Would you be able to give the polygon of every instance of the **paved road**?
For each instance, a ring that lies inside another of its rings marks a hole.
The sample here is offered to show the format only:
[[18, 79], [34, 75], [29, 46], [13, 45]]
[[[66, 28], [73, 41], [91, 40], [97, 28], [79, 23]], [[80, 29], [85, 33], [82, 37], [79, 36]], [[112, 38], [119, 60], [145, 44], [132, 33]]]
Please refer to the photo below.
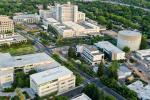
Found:
[[145, 8], [141, 7], [128, 4], [116, 2], [109, 0], [104, 0], [106, 1], [102, 0], [101, 2], [114, 4], [116, 5], [120, 5], [130, 7], [131, 6], [138, 9], [142, 9], [142, 10], [150, 12], [150, 9]]

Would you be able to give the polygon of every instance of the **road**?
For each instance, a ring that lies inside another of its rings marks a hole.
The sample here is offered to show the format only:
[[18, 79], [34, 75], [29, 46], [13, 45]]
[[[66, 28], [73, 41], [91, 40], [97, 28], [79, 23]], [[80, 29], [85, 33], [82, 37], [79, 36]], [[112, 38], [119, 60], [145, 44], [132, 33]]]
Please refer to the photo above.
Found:
[[108, 3], [112, 4], [125, 6], [130, 7], [131, 6], [138, 9], [142, 9], [142, 10], [150, 12], [150, 9], [145, 8], [141, 7], [128, 4], [116, 2], [109, 0], [104, 0], [106, 1], [102, 0], [103, 1], [100, 0], [101, 2]]
[[[82, 71], [77, 68], [76, 68], [79, 74], [83, 77], [84, 77], [85, 80], [84, 85], [91, 83], [95, 84], [99, 89], [104, 90], [104, 92], [105, 92], [113, 96], [118, 100], [126, 100], [124, 97], [114, 91], [103, 84], [101, 83], [99, 79], [96, 79], [88, 75]], [[23, 33], [22, 35], [23, 35], [29, 39], [33, 40], [34, 42], [34, 43], [38, 44], [39, 49], [40, 48], [44, 48], [46, 54], [50, 55], [51, 57], [52, 55], [52, 50], [51, 49], [53, 48], [49, 48], [41, 43], [39, 40], [31, 36], [30, 37], [27, 35]], [[67, 61], [66, 60], [65, 58], [62, 59], [62, 57], [60, 58], [63, 60]]]

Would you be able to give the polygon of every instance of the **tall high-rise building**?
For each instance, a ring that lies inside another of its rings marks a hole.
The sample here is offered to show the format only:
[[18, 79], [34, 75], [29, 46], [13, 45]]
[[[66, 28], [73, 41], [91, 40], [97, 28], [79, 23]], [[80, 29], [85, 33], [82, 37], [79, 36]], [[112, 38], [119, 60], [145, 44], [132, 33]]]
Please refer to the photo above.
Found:
[[13, 20], [12, 20], [7, 16], [2, 16], [1, 14], [0, 19], [0, 34], [4, 33], [3, 34], [10, 32], [12, 32], [13, 34], [14, 30], [14, 25]]
[[61, 4], [56, 4], [54, 14], [55, 19], [61, 22], [70, 21], [77, 22], [79, 18], [80, 21], [81, 20], [85, 20], [85, 14], [78, 11], [78, 6], [76, 5], [69, 4], [71, 3], [69, 1], [67, 4], [59, 5]]

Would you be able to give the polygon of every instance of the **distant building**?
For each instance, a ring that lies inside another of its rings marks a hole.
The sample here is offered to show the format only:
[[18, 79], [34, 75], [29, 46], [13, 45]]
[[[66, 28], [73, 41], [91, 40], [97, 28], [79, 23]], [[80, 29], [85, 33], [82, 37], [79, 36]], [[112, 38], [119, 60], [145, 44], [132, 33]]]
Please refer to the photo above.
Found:
[[150, 85], [146, 85], [146, 87], [141, 81], [137, 81], [127, 86], [128, 88], [136, 92], [140, 100], [150, 100]]
[[67, 91], [74, 88], [75, 86], [75, 77], [71, 71], [65, 67], [64, 66], [60, 66], [62, 67], [59, 67], [48, 70], [34, 74], [30, 75], [30, 86], [34, 91], [34, 92], [40, 96], [44, 96], [49, 94], [52, 93], [56, 92], [61, 93], [65, 91]]
[[102, 42], [95, 43], [95, 46], [102, 50], [104, 52], [105, 52], [106, 55], [112, 60], [124, 60], [125, 58], [125, 52], [124, 52], [109, 42], [107, 41], [100, 41]]
[[[107, 29], [105, 28], [104, 28], [94, 23], [95, 22], [87, 21], [85, 18], [85, 13], [78, 11], [78, 7], [77, 5], [73, 5], [69, 3], [65, 4], [61, 4], [63, 5], [57, 4], [55, 6], [51, 6], [51, 10], [47, 11], [45, 11], [45, 16], [47, 16], [47, 17], [43, 17], [44, 16], [44, 11], [38, 11], [42, 14], [41, 15], [43, 18], [43, 24], [46, 26], [42, 26], [46, 29], [48, 29], [49, 28], [45, 28], [49, 25], [55, 29], [59, 35], [60, 35], [65, 38], [72, 37], [88, 36], [91, 35], [100, 35], [100, 31], [105, 30]], [[48, 16], [49, 18], [47, 18]]]
[[14, 22], [17, 23], [38, 23], [40, 20], [40, 16], [36, 14], [19, 14], [21, 15], [17, 15], [13, 17]]
[[0, 34], [10, 33], [8, 32], [13, 33], [14, 31], [14, 25], [13, 20], [11, 20], [8, 16], [4, 16], [0, 15]]
[[41, 18], [46, 19], [52, 17], [52, 13], [51, 10], [39, 10], [39, 14]]
[[83, 45], [83, 50], [81, 54], [81, 55], [85, 60], [87, 62], [92, 65], [99, 64], [103, 59], [104, 61], [104, 54], [98, 50], [95, 46], [89, 45]]
[[58, 67], [61, 65], [58, 63], [47, 55], [48, 54], [42, 53], [31, 54], [19, 56], [12, 56], [8, 53], [0, 53], [0, 81], [1, 84], [0, 84], [2, 87], [6, 84], [13, 82], [13, 72], [14, 70], [23, 69], [24, 72], [27, 73], [31, 70], [34, 69], [38, 71], [42, 71], [53, 68]]
[[150, 49], [146, 49], [144, 50], [137, 50], [136, 52], [136, 56], [142, 60], [145, 60], [143, 59], [150, 61]]
[[0, 35], [0, 46], [4, 44], [8, 44], [9, 45], [18, 43], [23, 42], [27, 42], [27, 39], [21, 35], [19, 34], [2, 34], [4, 35]]
[[71, 99], [72, 100], [93, 100], [87, 96], [87, 95], [83, 93], [81, 94], [76, 96]]
[[140, 48], [141, 40], [141, 35], [142, 37], [141, 33], [134, 31], [126, 30], [122, 30], [124, 31], [119, 31], [118, 35], [117, 46], [121, 49], [122, 49], [126, 46], [130, 48], [131, 51], [134, 51], [139, 49]]
[[79, 12], [78, 10], [78, 6], [76, 5], [69, 4], [71, 3], [69, 1], [67, 4], [59, 5], [61, 4], [56, 4], [54, 10], [55, 8], [54, 18], [60, 22], [72, 21], [73, 22], [84, 21], [85, 19], [85, 13]]
[[118, 79], [124, 79], [128, 77], [129, 76], [131, 76], [132, 72], [133, 71], [129, 70], [126, 66], [120, 66], [118, 70]]

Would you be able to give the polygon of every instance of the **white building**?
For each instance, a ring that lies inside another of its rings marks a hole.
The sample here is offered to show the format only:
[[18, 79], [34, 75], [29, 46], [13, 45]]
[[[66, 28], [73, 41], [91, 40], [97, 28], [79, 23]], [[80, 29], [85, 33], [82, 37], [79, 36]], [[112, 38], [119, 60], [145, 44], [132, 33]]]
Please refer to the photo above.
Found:
[[21, 15], [17, 15], [13, 17], [14, 22], [17, 23], [38, 23], [40, 20], [40, 16], [36, 14], [19, 14]]
[[137, 81], [127, 86], [128, 88], [136, 92], [138, 96], [141, 100], [150, 100], [150, 85], [146, 85], [146, 87], [141, 81]]
[[8, 53], [0, 53], [0, 81], [1, 84], [0, 85], [3, 86], [5, 84], [13, 82], [13, 71], [19, 69], [21, 69], [26, 73], [33, 69], [38, 70], [36, 71], [41, 71], [53, 68], [58, 67], [61, 65], [58, 63], [47, 55], [48, 54], [42, 53], [31, 54], [19, 56], [12, 56]]
[[76, 96], [71, 99], [72, 100], [93, 100], [87, 96], [87, 95], [83, 93], [81, 94]]
[[81, 54], [81, 55], [85, 60], [87, 62], [92, 65], [99, 64], [103, 59], [104, 61], [104, 54], [99, 51], [95, 46], [89, 45], [83, 45], [83, 50]]
[[150, 60], [150, 49], [146, 49], [144, 50], [140, 50], [136, 51], [136, 55], [142, 60], [146, 58], [146, 60]]
[[19, 34], [2, 34], [4, 35], [0, 35], [0, 45], [5, 44], [11, 45], [11, 44], [23, 42], [27, 42], [27, 39], [21, 35]]
[[128, 47], [129, 47], [131, 51], [134, 51], [139, 49], [140, 47], [141, 41], [141, 37], [142, 37], [141, 33], [134, 31], [126, 30], [122, 30], [124, 31], [119, 31], [118, 36], [117, 42], [117, 46], [121, 49], [122, 49], [127, 46]]
[[120, 66], [118, 70], [118, 79], [124, 79], [132, 74], [132, 71], [130, 70], [125, 66]]
[[96, 48], [97, 47], [107, 54], [111, 59], [112, 60], [124, 60], [125, 58], [125, 52], [124, 52], [109, 42], [107, 41], [100, 41], [102, 42], [95, 43]]
[[46, 19], [52, 17], [52, 13], [51, 10], [39, 10], [39, 14], [41, 18]]
[[64, 66], [60, 66], [62, 67], [59, 67], [48, 70], [38, 73], [30, 75], [30, 86], [34, 91], [34, 92], [40, 96], [44, 96], [49, 94], [52, 93], [56, 92], [61, 93], [65, 91], [67, 91], [74, 88], [75, 86], [75, 77], [71, 71], [65, 67]]

